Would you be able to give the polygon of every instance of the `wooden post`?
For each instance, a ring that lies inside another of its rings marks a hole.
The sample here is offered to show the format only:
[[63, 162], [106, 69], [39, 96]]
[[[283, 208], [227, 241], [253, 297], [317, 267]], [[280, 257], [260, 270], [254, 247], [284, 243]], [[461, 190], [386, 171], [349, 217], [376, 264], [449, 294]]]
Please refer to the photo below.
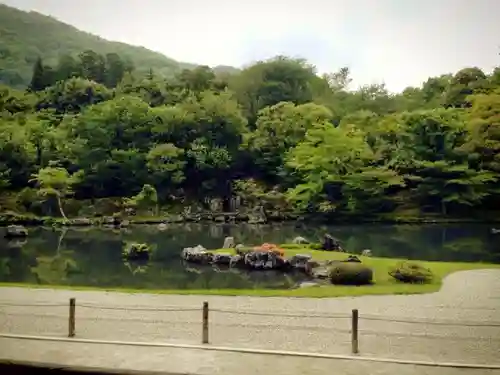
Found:
[[358, 320], [359, 316], [358, 311], [357, 309], [353, 309], [352, 312], [352, 352], [353, 354], [357, 354], [359, 352], [358, 331]]
[[208, 303], [206, 300], [203, 304], [202, 319], [202, 343], [204, 344], [208, 344], [209, 342], [208, 320], [209, 312], [209, 308]]
[[75, 311], [76, 303], [75, 298], [71, 298], [70, 300], [69, 307], [69, 328], [68, 337], [74, 337], [75, 335]]

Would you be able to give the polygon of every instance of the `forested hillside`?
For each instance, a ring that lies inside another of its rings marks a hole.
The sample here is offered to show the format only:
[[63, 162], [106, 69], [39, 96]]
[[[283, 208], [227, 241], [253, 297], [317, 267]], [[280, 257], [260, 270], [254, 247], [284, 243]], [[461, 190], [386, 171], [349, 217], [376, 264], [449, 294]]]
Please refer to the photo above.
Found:
[[135, 65], [139, 71], [153, 68], [160, 74], [170, 77], [179, 72], [184, 68], [195, 67], [191, 64], [180, 63], [161, 54], [142, 47], [138, 47], [116, 42], [111, 42], [91, 34], [79, 30], [74, 27], [47, 16], [34, 12], [26, 12], [0, 4], [0, 82], [12, 86], [23, 88], [28, 84], [31, 78], [32, 67], [38, 57], [42, 58], [47, 65], [57, 65], [60, 56], [69, 55], [75, 57], [80, 53], [86, 50], [92, 50], [100, 54], [117, 53], [124, 59]]
[[185, 70], [167, 80], [150, 68], [146, 76], [138, 76], [119, 54], [104, 56], [94, 51], [86, 51], [77, 58], [65, 56], [49, 68], [43, 59], [34, 62], [29, 92], [3, 87], [0, 91], [0, 181], [3, 197], [3, 210], [14, 209], [28, 213], [63, 215], [73, 206], [73, 215], [87, 215], [88, 204], [74, 210], [77, 201], [112, 197], [119, 210], [133, 209], [158, 215], [158, 208], [208, 202], [207, 198], [217, 198], [226, 204], [220, 209], [229, 210], [236, 196], [242, 207], [258, 207], [266, 212], [285, 211], [331, 215], [419, 215], [423, 213], [466, 216], [500, 209], [500, 68], [489, 75], [475, 67], [428, 79], [421, 87], [407, 88], [402, 94], [392, 95], [382, 86], [370, 85], [351, 91], [345, 89], [350, 81], [348, 68], [320, 77], [306, 61], [282, 57], [256, 63], [236, 75], [218, 76], [208, 67]]

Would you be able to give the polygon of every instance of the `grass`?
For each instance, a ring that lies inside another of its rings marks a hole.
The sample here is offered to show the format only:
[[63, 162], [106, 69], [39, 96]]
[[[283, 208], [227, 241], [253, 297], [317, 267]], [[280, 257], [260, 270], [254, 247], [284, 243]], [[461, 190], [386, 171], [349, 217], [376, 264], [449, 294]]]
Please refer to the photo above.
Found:
[[[440, 289], [444, 277], [454, 272], [468, 270], [493, 268], [500, 269], [500, 264], [417, 261], [423, 266], [430, 269], [434, 275], [433, 281], [427, 284], [407, 284], [398, 282], [388, 275], [388, 271], [402, 259], [368, 257], [358, 256], [362, 262], [374, 270], [374, 285], [366, 286], [341, 286], [327, 285], [285, 290], [275, 289], [224, 289], [172, 290], [139, 289], [121, 288], [102, 288], [79, 286], [25, 284], [11, 283], [0, 283], [0, 286], [12, 286], [33, 288], [52, 289], [93, 290], [113, 291], [127, 293], [173, 294], [182, 295], [212, 295], [235, 296], [284, 297], [299, 297], [320, 298], [371, 295], [392, 295], [419, 294], [435, 292]], [[297, 254], [311, 254], [314, 259], [319, 261], [330, 260], [343, 260], [350, 254], [345, 253], [320, 251], [297, 245], [288, 245], [281, 245], [285, 250], [286, 257], [290, 257]], [[219, 249], [214, 252], [228, 252], [228, 249]]]

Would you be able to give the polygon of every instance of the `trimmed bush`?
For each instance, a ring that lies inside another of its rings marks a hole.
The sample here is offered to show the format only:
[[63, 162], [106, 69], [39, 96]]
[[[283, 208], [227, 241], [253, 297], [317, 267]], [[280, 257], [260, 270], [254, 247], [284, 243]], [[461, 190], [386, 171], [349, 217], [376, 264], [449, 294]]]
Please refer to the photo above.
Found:
[[373, 270], [365, 265], [360, 263], [348, 262], [336, 262], [329, 267], [328, 272], [329, 278], [332, 284], [339, 285], [364, 285], [371, 284], [373, 279]]
[[122, 251], [122, 255], [125, 259], [130, 260], [148, 260], [150, 257], [151, 248], [146, 244], [142, 243], [129, 242], [125, 244], [125, 245]]
[[433, 280], [433, 276], [432, 271], [424, 267], [417, 263], [404, 261], [397, 264], [394, 268], [389, 271], [389, 275], [396, 279], [398, 281], [406, 283], [427, 283]]

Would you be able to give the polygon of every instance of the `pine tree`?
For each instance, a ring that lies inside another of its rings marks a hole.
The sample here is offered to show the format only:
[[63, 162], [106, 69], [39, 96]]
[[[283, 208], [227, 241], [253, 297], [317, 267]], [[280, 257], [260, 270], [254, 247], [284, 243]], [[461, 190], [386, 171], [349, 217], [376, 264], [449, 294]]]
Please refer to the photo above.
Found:
[[38, 91], [42, 90], [46, 87], [46, 83], [45, 68], [44, 68], [42, 59], [39, 57], [36, 61], [33, 68], [33, 72], [31, 82], [28, 88], [32, 91]]

